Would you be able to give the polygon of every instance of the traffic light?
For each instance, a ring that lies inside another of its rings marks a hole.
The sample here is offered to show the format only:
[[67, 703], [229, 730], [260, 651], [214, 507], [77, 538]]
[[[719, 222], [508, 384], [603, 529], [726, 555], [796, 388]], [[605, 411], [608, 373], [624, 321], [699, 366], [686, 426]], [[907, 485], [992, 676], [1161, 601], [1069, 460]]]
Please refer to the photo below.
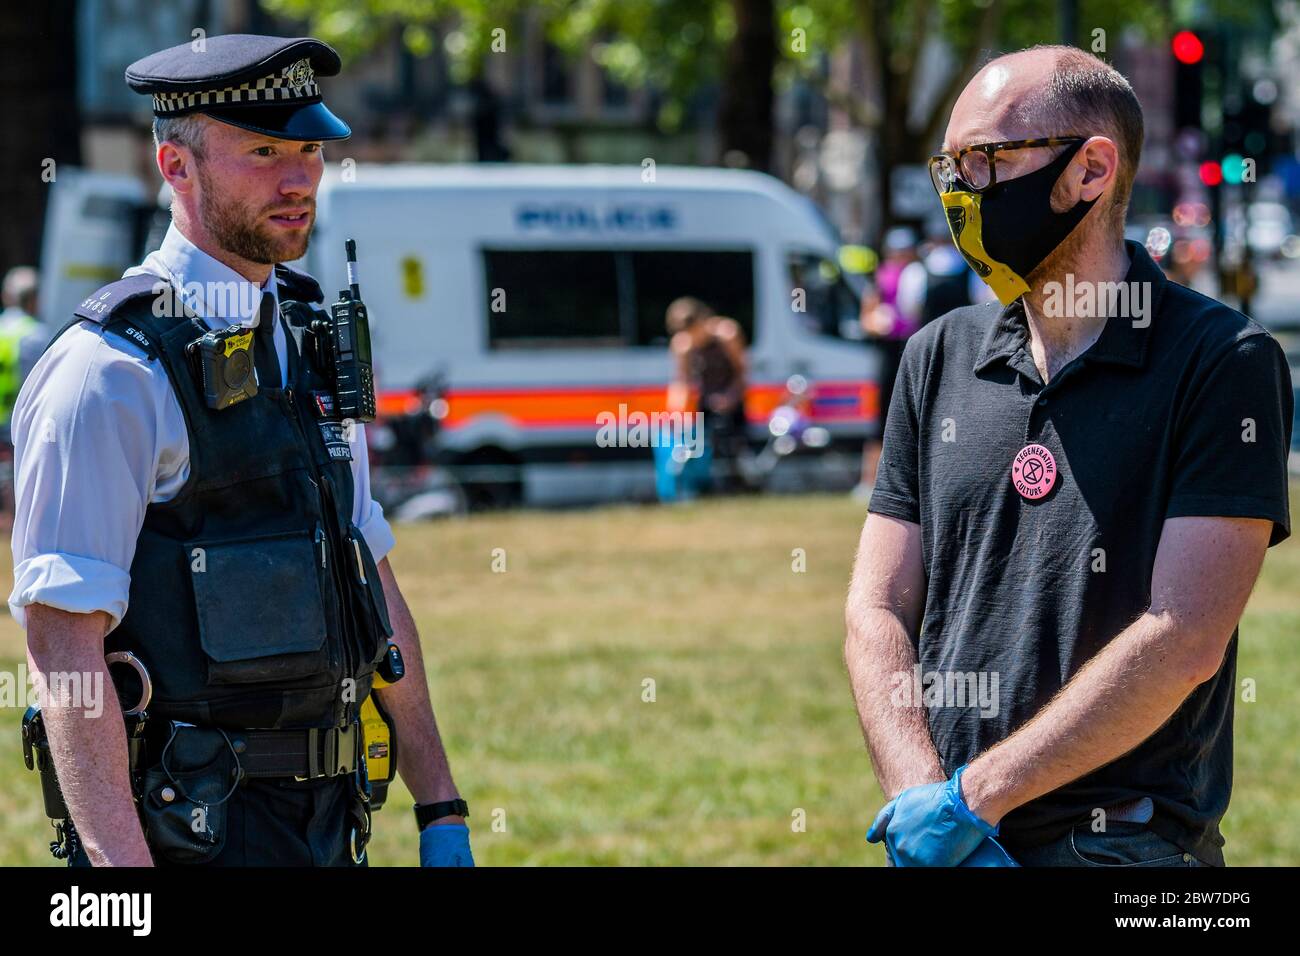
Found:
[[1185, 30], [1175, 34], [1171, 42], [1171, 47], [1177, 62], [1187, 65], [1193, 65], [1200, 62], [1204, 55], [1204, 45], [1197, 34], [1189, 30]]
[[1241, 97], [1233, 97], [1225, 103], [1223, 120], [1222, 147], [1224, 153], [1247, 157], [1255, 161], [1257, 173], [1267, 172], [1268, 158], [1275, 150], [1275, 137], [1271, 128], [1271, 108], [1257, 99], [1252, 90], [1248, 89]]
[[1243, 182], [1246, 166], [1245, 157], [1237, 153], [1230, 153], [1221, 160], [1220, 165], [1223, 181], [1233, 185], [1237, 185]]
[[1175, 70], [1174, 97], [1175, 129], [1201, 128], [1202, 118], [1204, 44], [1199, 35], [1192, 31], [1186, 30], [1176, 33], [1171, 42]]

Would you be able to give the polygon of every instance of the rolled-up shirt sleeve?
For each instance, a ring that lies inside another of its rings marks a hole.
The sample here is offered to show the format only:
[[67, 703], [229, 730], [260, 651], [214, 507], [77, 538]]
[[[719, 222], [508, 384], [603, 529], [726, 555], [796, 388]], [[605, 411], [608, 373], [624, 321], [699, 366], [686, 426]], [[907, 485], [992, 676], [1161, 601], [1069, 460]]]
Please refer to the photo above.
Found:
[[354, 496], [352, 519], [362, 533], [376, 563], [381, 562], [395, 546], [395, 537], [384, 515], [382, 506], [371, 495], [367, 442], [364, 425], [358, 423], [349, 430], [349, 442], [351, 447]]
[[13, 418], [15, 514], [12, 541], [15, 583], [8, 604], [15, 619], [25, 628], [25, 606], [36, 602], [79, 614], [103, 610], [111, 617], [110, 630], [119, 624], [128, 607], [131, 562], [158, 471], [162, 373], [134, 348], [106, 341], [102, 329], [85, 321], [67, 330], [35, 365], [16, 402]]

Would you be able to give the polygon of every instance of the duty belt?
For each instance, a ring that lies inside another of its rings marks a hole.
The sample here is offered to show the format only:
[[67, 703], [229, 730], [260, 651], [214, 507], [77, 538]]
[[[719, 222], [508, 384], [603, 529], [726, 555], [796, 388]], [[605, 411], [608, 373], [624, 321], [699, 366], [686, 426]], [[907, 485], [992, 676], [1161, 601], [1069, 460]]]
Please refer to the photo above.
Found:
[[228, 736], [245, 778], [293, 778], [300, 781], [339, 776], [354, 772], [359, 764], [359, 724], [354, 722], [340, 728], [293, 730], [251, 730], [229, 731]]

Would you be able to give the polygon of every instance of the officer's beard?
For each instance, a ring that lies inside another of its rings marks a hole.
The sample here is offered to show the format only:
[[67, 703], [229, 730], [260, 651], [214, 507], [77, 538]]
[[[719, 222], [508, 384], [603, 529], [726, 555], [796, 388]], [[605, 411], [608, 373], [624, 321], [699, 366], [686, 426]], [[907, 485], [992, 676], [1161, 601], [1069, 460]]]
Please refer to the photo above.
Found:
[[268, 209], [255, 211], [235, 197], [229, 196], [222, 197], [200, 165], [198, 172], [201, 190], [201, 213], [204, 227], [221, 248], [249, 262], [270, 265], [299, 259], [306, 253], [315, 217], [315, 198], [311, 197], [295, 204], [308, 206], [308, 227], [297, 234], [278, 234], [265, 220]]

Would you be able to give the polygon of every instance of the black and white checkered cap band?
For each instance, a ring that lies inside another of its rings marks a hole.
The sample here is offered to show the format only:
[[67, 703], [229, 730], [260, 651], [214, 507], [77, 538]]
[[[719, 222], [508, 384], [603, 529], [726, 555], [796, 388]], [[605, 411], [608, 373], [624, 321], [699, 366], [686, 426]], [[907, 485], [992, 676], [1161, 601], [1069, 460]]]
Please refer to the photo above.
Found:
[[309, 59], [304, 58], [289, 65], [276, 73], [235, 86], [219, 89], [186, 93], [158, 93], [153, 95], [153, 110], [156, 115], [170, 115], [203, 107], [258, 102], [272, 103], [316, 98], [321, 95]]

